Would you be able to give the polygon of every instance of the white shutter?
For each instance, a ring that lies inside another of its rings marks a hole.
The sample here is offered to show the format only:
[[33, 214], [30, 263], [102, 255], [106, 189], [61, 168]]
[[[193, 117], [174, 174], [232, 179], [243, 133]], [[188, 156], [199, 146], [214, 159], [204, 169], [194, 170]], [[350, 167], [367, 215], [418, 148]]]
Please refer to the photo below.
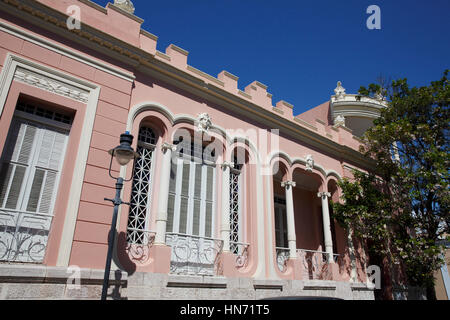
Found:
[[0, 174], [0, 208], [4, 206], [4, 202], [7, 193], [12, 171], [14, 168], [13, 166], [7, 163], [3, 163], [2, 165], [1, 163]]
[[18, 205], [19, 198], [21, 194], [22, 184], [24, 179], [26, 168], [22, 166], [16, 165], [14, 167], [14, 171], [11, 183], [9, 187], [7, 200], [6, 201], [5, 207], [9, 209], [15, 209], [19, 206]]
[[[184, 155], [172, 163], [170, 176], [168, 206], [168, 218], [166, 228], [167, 232], [181, 233], [182, 234], [211, 237], [213, 236], [214, 219], [213, 215], [214, 209], [215, 170], [214, 166], [208, 165], [203, 163], [199, 163], [199, 159]], [[185, 151], [186, 149], [185, 144], [181, 143], [177, 146], [180, 150], [182, 145]]]
[[170, 180], [169, 182], [169, 192], [168, 205], [167, 212], [168, 216], [167, 217], [166, 232], [174, 232], [174, 225], [175, 203], [176, 184], [177, 170], [177, 165], [176, 160], [172, 161], [171, 162]]
[[20, 205], [21, 194], [26, 176], [30, 158], [33, 148], [37, 131], [36, 127], [27, 123], [13, 119], [6, 143], [5, 142], [6, 147], [2, 157], [3, 163], [2, 168], [4, 179], [1, 183], [0, 198], [1, 196], [0, 207], [4, 207], [10, 209], [19, 209]]
[[36, 212], [41, 194], [42, 185], [44, 180], [45, 172], [44, 170], [38, 169], [35, 172], [33, 180], [26, 210], [30, 212]]
[[32, 181], [28, 196], [26, 210], [30, 212], [37, 212], [47, 214], [52, 214], [52, 204], [57, 192], [56, 185], [63, 161], [63, 157], [66, 147], [67, 133], [57, 131], [47, 127], [40, 127], [38, 138], [36, 142], [38, 147], [32, 164], [36, 167], [30, 174], [33, 178], [28, 181]]
[[68, 136], [68, 132], [58, 128], [48, 125], [45, 119], [31, 119], [28, 114], [27, 119], [21, 118], [20, 113], [15, 113], [11, 124], [0, 164], [0, 221], [8, 221], [8, 226], [13, 232], [0, 230], [0, 242], [7, 238], [9, 246], [0, 252], [0, 260], [39, 263], [44, 259], [45, 251], [53, 214], [53, 203], [56, 196], [59, 177], [62, 167]]
[[41, 198], [41, 200], [39, 208], [39, 212], [44, 213], [50, 213], [51, 205], [56, 183], [57, 175], [55, 172], [47, 171], [46, 178]]

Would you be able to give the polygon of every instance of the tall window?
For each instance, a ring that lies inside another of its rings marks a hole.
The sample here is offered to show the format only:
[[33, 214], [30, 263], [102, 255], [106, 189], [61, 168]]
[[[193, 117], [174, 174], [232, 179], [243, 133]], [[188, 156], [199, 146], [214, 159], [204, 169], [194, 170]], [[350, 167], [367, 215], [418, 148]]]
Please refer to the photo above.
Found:
[[198, 144], [187, 144], [180, 141], [176, 141], [177, 147], [177, 155], [172, 161], [170, 179], [168, 206], [168, 213], [167, 232], [192, 235], [204, 237], [213, 237], [214, 223], [214, 196], [216, 175], [214, 155], [204, 155], [205, 148]]
[[275, 221], [275, 227], [276, 247], [283, 248], [288, 248], [287, 229], [287, 224], [286, 205], [286, 201], [283, 197], [275, 196], [274, 199]]
[[234, 160], [234, 167], [230, 171], [230, 249], [232, 253], [239, 254], [239, 248], [238, 243], [242, 242], [242, 232], [241, 228], [242, 222], [242, 207], [241, 203], [242, 199], [242, 173], [241, 175], [242, 164], [237, 164], [237, 157]]
[[137, 147], [137, 153], [141, 156], [136, 161], [133, 176], [133, 182], [131, 194], [130, 209], [128, 218], [127, 237], [127, 242], [135, 244], [143, 244], [148, 240], [146, 236], [149, 229], [149, 216], [151, 191], [152, 169], [153, 158], [156, 142], [156, 136], [153, 130], [150, 127], [142, 126], [139, 131]]
[[13, 117], [0, 161], [0, 261], [39, 262], [43, 261], [53, 215], [53, 209], [58, 187], [59, 178], [64, 159], [71, 121], [71, 117], [60, 113], [30, 104], [19, 103]]

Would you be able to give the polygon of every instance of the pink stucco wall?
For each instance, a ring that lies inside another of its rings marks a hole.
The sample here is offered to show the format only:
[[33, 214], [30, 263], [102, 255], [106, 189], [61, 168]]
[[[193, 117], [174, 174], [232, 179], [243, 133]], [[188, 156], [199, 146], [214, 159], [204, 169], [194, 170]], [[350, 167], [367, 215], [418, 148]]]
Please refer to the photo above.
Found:
[[[238, 115], [214, 100], [200, 96], [136, 69], [121, 61], [108, 58], [103, 54], [4, 13], [0, 13], [0, 20], [37, 37], [46, 40], [122, 71], [132, 73], [135, 77], [134, 83], [34, 43], [4, 32], [0, 30], [0, 66], [3, 66], [7, 53], [13, 53], [75, 77], [84, 79], [101, 87], [84, 176], [75, 178], [83, 180], [82, 190], [71, 249], [69, 264], [100, 269], [104, 267], [107, 247], [107, 238], [111, 221], [112, 205], [102, 199], [105, 197], [112, 198], [115, 191], [113, 182], [108, 174], [109, 158], [107, 151], [118, 144], [120, 134], [126, 130], [130, 109], [142, 103], [151, 101], [164, 106], [174, 115], [187, 114], [194, 118], [201, 113], [208, 112], [214, 124], [226, 129], [270, 129], [252, 114], [245, 116]], [[63, 171], [63, 181], [56, 208], [55, 220], [50, 239], [46, 261], [47, 265], [55, 265], [63, 226], [74, 156], [78, 146], [85, 105], [15, 82], [0, 120], [0, 149], [3, 145], [18, 95], [26, 93], [49, 103], [55, 103], [77, 111], [70, 135], [70, 145]], [[63, 13], [69, 4], [78, 4], [82, 9], [82, 21], [96, 29], [103, 31], [147, 54], [154, 53], [156, 42], [140, 33], [140, 23], [110, 8], [101, 11], [74, 0], [39, 0], [44, 4]], [[314, 174], [320, 177], [320, 186], [314, 191], [307, 191], [300, 188], [294, 188], [295, 225], [298, 248], [323, 250], [320, 203], [316, 192], [327, 188], [324, 175], [316, 170]], [[272, 230], [257, 230], [256, 194], [253, 185], [257, 175], [255, 164], [248, 164], [244, 170], [247, 187], [245, 195], [245, 211], [246, 241], [251, 245], [249, 264], [241, 270], [229, 271], [232, 276], [250, 276], [256, 271], [258, 258], [266, 252], [274, 252], [274, 248], [258, 248], [257, 232], [268, 235]], [[303, 158], [310, 153], [318, 165], [344, 176], [341, 160], [284, 134], [280, 136], [279, 149], [288, 153], [290, 159]], [[182, 121], [174, 124], [163, 114], [153, 110], [140, 113], [134, 121], [131, 132], [136, 138], [140, 123], [150, 121], [160, 133], [157, 146], [158, 151], [163, 142], [171, 142], [172, 133], [178, 128], [184, 127], [192, 129], [192, 124]], [[273, 112], [273, 117], [279, 117], [280, 113], [272, 111], [272, 102], [263, 86], [255, 83], [244, 91], [252, 95], [252, 99], [238, 94], [232, 79], [221, 75], [226, 84], [222, 89], [234, 94], [236, 99], [250, 101], [263, 109]], [[121, 251], [118, 255], [121, 264], [135, 271], [167, 271], [167, 266], [158, 266], [157, 260], [151, 259], [143, 264], [137, 264]], [[339, 143], [357, 149], [357, 143], [347, 131], [341, 129], [331, 130], [324, 127], [317, 132], [323, 137]], [[298, 117], [316, 126], [315, 119], [320, 119], [328, 124], [328, 102]], [[186, 69], [186, 58], [171, 47], [166, 53], [172, 57], [171, 61], [163, 60], [169, 65], [192, 75], [199, 76]], [[123, 205], [120, 215], [118, 241], [119, 248], [124, 246], [128, 209]], [[156, 173], [151, 203], [151, 228], [155, 228], [155, 217], [160, 176]], [[284, 121], [302, 126], [294, 121], [292, 111], [283, 104], [277, 104], [277, 108], [283, 108]], [[345, 232], [337, 227], [338, 248], [346, 247]], [[127, 182], [123, 194], [124, 201], [128, 201], [132, 183]], [[162, 155], [157, 153], [155, 164], [155, 173], [160, 171]], [[216, 206], [216, 221], [220, 222], [220, 206], [222, 200], [219, 196]], [[273, 193], [284, 193], [280, 186], [273, 184]], [[221, 179], [219, 174], [216, 195], [221, 195]], [[165, 249], [156, 248], [155, 254], [167, 256]], [[287, 161], [283, 160], [291, 178], [293, 169]], [[273, 263], [273, 257], [265, 257], [265, 264]], [[119, 167], [114, 163], [113, 174], [119, 174]], [[274, 197], [264, 189], [264, 197]], [[255, 157], [246, 145], [250, 159]], [[216, 235], [220, 230], [220, 224], [216, 223]], [[271, 208], [264, 208], [265, 215]], [[127, 171], [129, 177], [131, 167]]]

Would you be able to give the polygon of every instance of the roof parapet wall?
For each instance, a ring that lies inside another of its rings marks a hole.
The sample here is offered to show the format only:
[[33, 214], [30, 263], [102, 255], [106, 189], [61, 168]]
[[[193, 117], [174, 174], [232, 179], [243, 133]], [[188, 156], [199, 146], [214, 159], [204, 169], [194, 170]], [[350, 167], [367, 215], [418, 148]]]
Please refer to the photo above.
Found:
[[[349, 140], [357, 142], [351, 133], [341, 128], [331, 131], [330, 127], [322, 121], [313, 123], [293, 116], [293, 105], [283, 100], [278, 101], [274, 106], [272, 102], [272, 94], [268, 92], [268, 86], [258, 81], [254, 81], [246, 86], [244, 91], [240, 90], [238, 84], [239, 77], [225, 70], [221, 72], [215, 77], [188, 65], [188, 51], [172, 44], [167, 47], [164, 53], [157, 50], [158, 37], [140, 28], [144, 20], [110, 3], [104, 8], [89, 0], [35, 0], [35, 1], [68, 16], [67, 8], [73, 5], [79, 6], [81, 10], [81, 23], [135, 47], [144, 54], [150, 54], [153, 58], [200, 79], [206, 83], [211, 84], [244, 100], [271, 112], [276, 116], [280, 117], [312, 132], [317, 133], [331, 140], [350, 146]], [[384, 103], [370, 98], [346, 94], [331, 97], [331, 104], [338, 105], [344, 103], [354, 102], [365, 103], [379, 106]], [[11, 3], [18, 2], [18, 0], [0, 0]]]

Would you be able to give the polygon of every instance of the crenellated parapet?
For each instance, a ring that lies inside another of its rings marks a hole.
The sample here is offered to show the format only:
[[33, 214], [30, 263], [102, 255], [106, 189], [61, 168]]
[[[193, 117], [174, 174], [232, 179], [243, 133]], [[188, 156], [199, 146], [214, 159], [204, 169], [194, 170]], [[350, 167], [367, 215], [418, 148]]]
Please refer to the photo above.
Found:
[[[0, 0], [3, 7], [13, 7], [32, 14], [35, 20], [40, 19], [40, 24], [52, 24], [57, 27], [62, 35], [66, 34], [80, 43], [86, 45], [131, 67], [124, 72], [128, 73], [134, 70], [158, 72], [184, 83], [195, 89], [214, 94], [223, 101], [231, 102], [245, 110], [251, 110], [254, 117], [272, 121], [274, 127], [303, 132], [317, 140], [317, 135], [321, 136], [319, 140], [326, 140], [355, 148], [352, 143], [361, 141], [354, 139], [355, 131], [352, 132], [351, 118], [362, 116], [372, 119], [377, 117], [380, 109], [386, 105], [386, 100], [346, 93], [340, 81], [326, 108], [330, 110], [332, 117], [332, 124], [321, 114], [311, 119], [293, 114], [294, 106], [284, 100], [273, 102], [273, 96], [268, 90], [268, 86], [259, 81], [254, 81], [249, 84], [239, 85], [239, 77], [225, 70], [214, 77], [190, 65], [188, 60], [189, 52], [172, 43], [162, 52], [157, 49], [158, 37], [141, 28], [144, 20], [136, 16], [132, 0], [117, 0], [103, 7], [89, 0], [69, 0], [65, 1], [43, 0]], [[68, 13], [67, 8], [73, 5], [78, 6], [80, 9], [81, 29], [68, 30], [66, 24]]]

